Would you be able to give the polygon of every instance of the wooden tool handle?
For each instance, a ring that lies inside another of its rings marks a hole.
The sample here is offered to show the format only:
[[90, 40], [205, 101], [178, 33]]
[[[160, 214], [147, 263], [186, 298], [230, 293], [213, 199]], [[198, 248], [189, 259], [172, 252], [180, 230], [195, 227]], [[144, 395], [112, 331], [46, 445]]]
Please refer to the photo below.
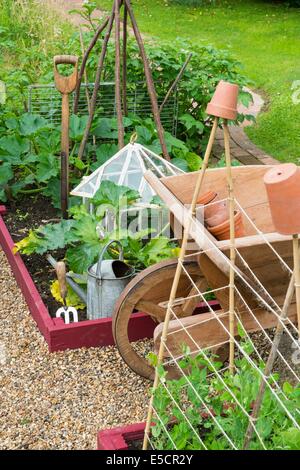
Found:
[[60, 64], [64, 64], [77, 65], [78, 61], [78, 57], [73, 55], [56, 55], [58, 56], [54, 56], [54, 65], [56, 66]]
[[[60, 93], [68, 95], [74, 91], [77, 85], [78, 77], [78, 62], [79, 60], [77, 56], [66, 55], [54, 56], [54, 79], [56, 87]], [[57, 67], [59, 64], [68, 65], [74, 65], [74, 70], [69, 76], [65, 76], [60, 74]]]
[[63, 261], [59, 261], [58, 263], [57, 261], [56, 267], [55, 267], [58, 280], [59, 283], [60, 293], [61, 296], [64, 301], [64, 303], [67, 296], [67, 291], [66, 272], [66, 266], [64, 262]]

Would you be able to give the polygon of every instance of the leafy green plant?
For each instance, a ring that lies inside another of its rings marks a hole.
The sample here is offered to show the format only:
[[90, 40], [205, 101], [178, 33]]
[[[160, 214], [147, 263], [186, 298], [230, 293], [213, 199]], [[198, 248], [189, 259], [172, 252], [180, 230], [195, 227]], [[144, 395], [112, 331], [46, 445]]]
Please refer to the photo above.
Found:
[[[190, 351], [186, 348], [184, 358], [177, 363], [183, 372], [182, 378], [175, 380], [169, 380], [163, 367], [158, 368], [161, 382], [154, 395], [154, 407], [159, 417], [153, 416], [154, 425], [151, 429], [151, 439], [156, 449], [163, 450], [173, 449], [171, 438], [179, 450], [200, 450], [204, 448], [196, 434], [201, 437], [203, 443], [208, 450], [228, 450], [232, 448], [229, 439], [237, 449], [242, 449], [249, 420], [237, 402], [241, 403], [244, 409], [250, 414], [259, 388], [261, 376], [245, 356], [236, 360], [236, 374], [231, 374], [227, 369], [224, 373], [220, 370], [223, 366], [213, 355], [200, 353], [195, 357], [190, 356]], [[289, 450], [296, 449], [299, 444], [300, 432], [287, 417], [286, 413], [276, 398], [276, 394], [299, 424], [300, 389], [299, 384], [295, 387], [286, 382], [283, 386], [283, 392], [272, 386], [274, 379], [280, 379], [276, 373], [269, 380], [271, 388], [267, 387], [258, 419], [256, 423], [256, 428], [267, 449], [284, 449]], [[249, 449], [258, 450], [264, 448], [255, 434]], [[244, 340], [242, 346], [250, 355], [253, 351], [251, 344]], [[257, 363], [258, 370], [264, 371], [264, 363]], [[220, 377], [216, 374], [215, 370], [219, 371]], [[166, 432], [168, 428], [169, 437]]]
[[[15, 250], [27, 255], [36, 253], [41, 255], [59, 249], [66, 249], [65, 257], [70, 270], [79, 273], [84, 273], [90, 265], [96, 262], [103, 248], [109, 240], [116, 239], [120, 240], [124, 250], [124, 255], [129, 264], [133, 265], [138, 269], [142, 269], [161, 260], [176, 256], [176, 245], [166, 237], [159, 236], [149, 239], [150, 230], [133, 233], [128, 229], [118, 226], [118, 215], [121, 209], [140, 199], [139, 193], [124, 186], [118, 186], [112, 182], [104, 181], [92, 201], [95, 208], [95, 214], [90, 214], [84, 205], [76, 205], [69, 211], [73, 218], [54, 224], [47, 224], [29, 232], [28, 236], [16, 244]], [[103, 231], [101, 223], [107, 210], [113, 210], [117, 224], [114, 230], [107, 233]], [[117, 258], [119, 253], [112, 247], [109, 251], [109, 257]]]

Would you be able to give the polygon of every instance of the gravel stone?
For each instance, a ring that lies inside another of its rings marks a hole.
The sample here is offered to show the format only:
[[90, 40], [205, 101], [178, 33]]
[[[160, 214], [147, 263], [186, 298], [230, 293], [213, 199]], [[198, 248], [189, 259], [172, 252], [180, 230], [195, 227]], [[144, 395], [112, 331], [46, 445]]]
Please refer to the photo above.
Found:
[[[145, 421], [149, 399], [150, 383], [135, 374], [126, 366], [115, 347], [80, 349], [54, 353], [49, 353], [47, 345], [37, 328], [13, 276], [4, 253], [0, 250], [0, 383], [1, 396], [0, 417], [0, 449], [57, 449], [61, 450], [76, 449], [95, 449], [97, 432], [102, 429]], [[149, 350], [151, 343], [147, 340], [136, 343], [139, 351]]]

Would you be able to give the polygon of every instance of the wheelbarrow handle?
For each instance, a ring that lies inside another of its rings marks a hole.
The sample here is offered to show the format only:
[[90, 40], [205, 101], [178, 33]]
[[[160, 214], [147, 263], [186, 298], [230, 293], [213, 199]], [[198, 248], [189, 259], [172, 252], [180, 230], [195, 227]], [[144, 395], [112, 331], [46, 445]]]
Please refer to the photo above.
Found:
[[[72, 93], [75, 89], [77, 85], [78, 77], [78, 65], [79, 59], [77, 56], [67, 55], [59, 55], [54, 57], [54, 77], [55, 85], [59, 92], [65, 95]], [[64, 76], [59, 73], [57, 65], [62, 64], [74, 65], [74, 69], [73, 73], [68, 76]]]
[[122, 261], [124, 260], [124, 252], [123, 247], [120, 241], [116, 240], [111, 240], [106, 244], [100, 254], [99, 259], [97, 265], [96, 274], [97, 278], [101, 278], [102, 276], [101, 267], [104, 256], [110, 245], [115, 244], [119, 245], [120, 249], [119, 260]]

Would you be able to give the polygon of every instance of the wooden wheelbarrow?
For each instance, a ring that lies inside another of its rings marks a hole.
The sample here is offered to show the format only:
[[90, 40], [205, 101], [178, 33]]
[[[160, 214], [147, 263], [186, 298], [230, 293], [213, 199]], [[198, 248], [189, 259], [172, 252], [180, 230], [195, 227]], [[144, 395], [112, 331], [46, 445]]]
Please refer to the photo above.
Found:
[[[276, 306], [282, 307], [290, 278], [290, 274], [267, 243], [271, 244], [289, 267], [293, 267], [293, 258], [291, 237], [278, 234], [274, 230], [263, 180], [263, 176], [272, 166], [242, 166], [232, 168], [236, 199], [249, 218], [264, 236], [259, 235], [248, 219], [244, 215], [245, 236], [236, 240], [236, 247], [250, 269], [249, 270], [238, 256], [236, 262], [239, 272], [236, 278], [238, 291], [241, 297], [237, 295], [236, 310], [246, 330], [252, 332], [273, 327], [277, 325]], [[186, 259], [185, 263], [187, 267], [180, 280], [176, 298], [178, 299], [174, 310], [180, 321], [172, 320], [169, 325], [166, 355], [169, 351], [175, 356], [182, 354], [182, 343], [188, 344], [192, 351], [197, 349], [195, 343], [202, 348], [214, 348], [214, 352], [218, 352], [218, 344], [224, 353], [224, 346], [228, 340], [228, 305], [229, 241], [217, 241], [208, 231], [200, 220], [193, 218], [191, 226], [191, 237], [195, 242], [197, 255]], [[167, 267], [168, 275], [165, 268], [159, 264], [141, 272], [142, 280], [137, 278], [128, 285], [115, 310], [113, 321], [115, 339], [123, 358], [131, 368], [143, 376], [152, 379], [154, 375], [153, 369], [143, 357], [139, 356], [128, 341], [127, 328], [130, 313], [137, 309], [148, 313], [161, 324], [156, 328], [154, 336], [155, 345], [159, 345], [168, 300], [177, 263], [174, 259]], [[146, 180], [169, 208], [174, 220], [183, 227], [188, 219], [189, 213], [188, 205], [192, 200], [198, 172], [162, 178], [158, 178], [149, 170], [145, 175]], [[210, 190], [217, 192], [221, 199], [227, 197], [226, 168], [208, 169], [204, 179], [201, 195]], [[214, 289], [221, 308], [216, 312], [218, 318], [211, 312], [198, 315], [193, 315], [201, 299], [196, 292], [204, 292], [209, 288]], [[265, 291], [260, 293], [262, 299], [258, 300], [255, 294], [257, 287], [250, 272], [251, 270], [264, 287]], [[296, 322], [296, 306], [293, 302], [289, 310], [290, 321]], [[182, 328], [182, 324], [188, 327], [188, 335]]]

